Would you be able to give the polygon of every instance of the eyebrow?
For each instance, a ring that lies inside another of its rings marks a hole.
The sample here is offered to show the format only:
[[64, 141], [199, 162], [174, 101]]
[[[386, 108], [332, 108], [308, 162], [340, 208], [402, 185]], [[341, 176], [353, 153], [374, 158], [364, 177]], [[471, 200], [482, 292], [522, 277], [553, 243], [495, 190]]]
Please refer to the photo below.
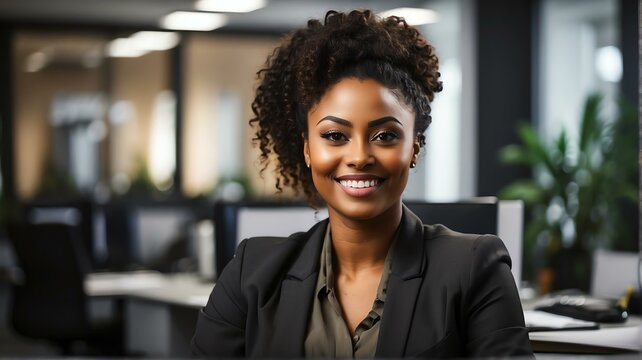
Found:
[[[395, 122], [403, 126], [403, 125], [399, 120], [392, 116], [386, 116], [381, 118], [373, 120], [368, 123], [368, 128], [370, 128], [378, 126], [388, 122]], [[344, 126], [352, 128], [353, 127], [351, 122], [345, 119], [329, 115], [323, 118], [317, 122], [317, 126], [321, 122], [325, 120], [332, 121]]]

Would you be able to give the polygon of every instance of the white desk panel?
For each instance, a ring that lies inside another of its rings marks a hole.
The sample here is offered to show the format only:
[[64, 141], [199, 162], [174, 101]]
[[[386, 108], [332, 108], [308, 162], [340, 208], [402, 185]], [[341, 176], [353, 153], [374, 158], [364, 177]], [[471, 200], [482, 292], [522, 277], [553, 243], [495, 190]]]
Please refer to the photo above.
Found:
[[149, 271], [142, 272], [102, 273], [89, 274], [85, 281], [85, 290], [89, 296], [105, 296], [130, 297], [195, 308], [203, 308], [215, 284], [211, 281], [204, 281], [192, 274], [165, 274]]

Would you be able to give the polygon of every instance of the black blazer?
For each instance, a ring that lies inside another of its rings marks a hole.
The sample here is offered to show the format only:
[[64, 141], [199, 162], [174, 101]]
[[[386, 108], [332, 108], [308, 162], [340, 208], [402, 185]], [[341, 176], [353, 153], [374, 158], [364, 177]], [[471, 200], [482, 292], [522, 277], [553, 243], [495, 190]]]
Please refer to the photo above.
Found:
[[[425, 225], [405, 206], [393, 261], [376, 352], [376, 357], [457, 357], [533, 356], [518, 294], [510, 269], [510, 257], [501, 240], [493, 235], [474, 235], [457, 233], [441, 225]], [[326, 219], [304, 233], [296, 233], [287, 238], [263, 237], [246, 239], [239, 246], [235, 256], [222, 273], [206, 305], [200, 313], [192, 345], [193, 353], [198, 356], [221, 357], [245, 356], [250, 357], [304, 357], [303, 349], [319, 266], [319, 257], [328, 220]]]

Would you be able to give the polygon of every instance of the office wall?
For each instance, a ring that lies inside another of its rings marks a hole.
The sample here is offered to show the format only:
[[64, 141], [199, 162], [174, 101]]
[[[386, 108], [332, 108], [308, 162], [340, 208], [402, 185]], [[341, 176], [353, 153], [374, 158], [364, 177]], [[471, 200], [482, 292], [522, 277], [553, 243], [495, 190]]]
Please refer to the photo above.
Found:
[[[183, 129], [183, 192], [188, 196], [194, 196], [211, 191], [217, 184], [219, 178], [231, 175], [220, 171], [222, 158], [230, 158], [241, 163], [241, 174], [248, 177], [254, 190], [260, 194], [270, 194], [274, 192], [274, 178], [271, 171], [266, 171], [263, 179], [259, 174], [258, 150], [250, 144], [253, 133], [247, 122], [252, 117], [251, 104], [257, 82], [256, 74], [279, 40], [275, 37], [217, 36], [195, 34], [186, 39], [184, 58], [184, 71], [185, 107]], [[222, 121], [232, 121], [222, 108], [227, 104], [220, 103], [226, 99], [236, 102], [240, 107], [233, 116], [240, 124], [240, 138], [232, 140], [233, 151], [222, 152], [218, 134], [225, 131]]]
[[533, 13], [537, 0], [522, 1], [500, 0], [477, 0], [477, 81], [476, 85], [477, 119], [477, 196], [494, 196], [504, 186], [517, 179], [530, 177], [529, 169], [510, 167], [500, 164], [498, 160], [499, 149], [506, 145], [519, 142], [516, 127], [519, 122], [531, 120], [532, 76], [532, 45]]
[[[148, 166], [154, 151], [151, 146], [152, 139], [151, 135], [159, 94], [170, 90], [169, 79], [170, 55], [168, 51], [155, 51], [136, 58], [115, 58], [111, 60], [111, 68], [110, 101], [112, 106], [119, 104], [128, 107], [132, 110], [123, 119], [116, 119], [112, 116], [108, 116], [110, 125], [109, 152], [109, 169], [108, 173], [115, 177], [119, 174], [126, 174], [130, 176], [139, 170], [139, 166], [143, 165]], [[174, 144], [165, 144], [169, 146]]]
[[84, 68], [76, 66], [71, 59], [62, 58], [40, 71], [31, 72], [26, 69], [28, 57], [36, 52], [46, 50], [53, 44], [58, 44], [70, 53], [77, 53], [96, 46], [100, 39], [90, 35], [62, 34], [53, 35], [38, 33], [20, 32], [14, 38], [14, 55], [13, 59], [14, 71], [14, 111], [15, 116], [14, 129], [15, 175], [16, 192], [20, 198], [31, 198], [37, 190], [46, 169], [45, 164], [51, 160], [51, 145], [53, 137], [50, 124], [51, 114], [51, 102], [55, 95], [66, 92], [98, 92], [102, 86], [102, 75], [99, 68]]
[[[16, 191], [19, 198], [29, 199], [41, 191], [45, 182], [59, 186], [61, 181], [68, 181], [70, 188], [91, 194], [99, 187], [106, 189], [112, 188], [117, 193], [126, 192], [143, 170], [144, 173], [157, 150], [152, 148], [154, 127], [163, 115], [162, 98], [170, 89], [169, 77], [170, 59], [169, 51], [154, 51], [136, 58], [114, 58], [106, 56], [106, 45], [119, 34], [109, 36], [100, 32], [85, 34], [81, 31], [63, 31], [49, 32], [35, 31], [17, 31], [12, 43], [15, 98], [14, 142]], [[97, 99], [95, 119], [86, 119], [87, 109], [83, 103], [92, 98]], [[174, 147], [174, 137], [161, 146]], [[60, 123], [61, 114], [69, 119]]]

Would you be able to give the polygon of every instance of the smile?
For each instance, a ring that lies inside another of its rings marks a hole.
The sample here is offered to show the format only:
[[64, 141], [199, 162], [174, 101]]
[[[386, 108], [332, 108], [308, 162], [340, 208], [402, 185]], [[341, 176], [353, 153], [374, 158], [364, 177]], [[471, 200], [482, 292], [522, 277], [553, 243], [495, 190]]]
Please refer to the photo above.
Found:
[[379, 181], [377, 179], [374, 179], [370, 180], [340, 180], [339, 182], [342, 186], [346, 187], [355, 188], [359, 189], [364, 188], [374, 187], [378, 185]]
[[340, 186], [343, 191], [347, 194], [353, 197], [363, 197], [368, 196], [375, 192], [380, 188], [381, 184], [385, 179], [372, 176], [362, 176], [346, 176], [334, 179]]

